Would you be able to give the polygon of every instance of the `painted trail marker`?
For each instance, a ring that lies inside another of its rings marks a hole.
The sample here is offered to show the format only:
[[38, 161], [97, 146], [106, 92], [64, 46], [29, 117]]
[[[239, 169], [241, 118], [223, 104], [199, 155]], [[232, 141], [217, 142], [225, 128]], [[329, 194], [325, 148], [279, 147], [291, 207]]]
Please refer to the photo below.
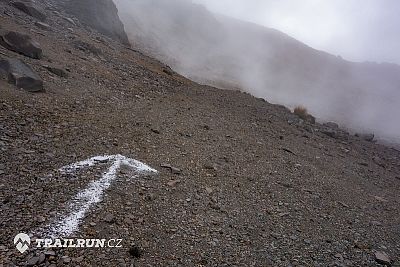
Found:
[[112, 163], [107, 172], [104, 173], [101, 178], [88, 184], [86, 188], [78, 192], [68, 204], [67, 209], [64, 213], [58, 214], [56, 219], [49, 225], [42, 229], [40, 229], [35, 233], [51, 237], [67, 237], [74, 233], [79, 227], [79, 225], [85, 216], [93, 206], [93, 205], [102, 201], [105, 190], [109, 188], [112, 182], [116, 180], [118, 171], [121, 166], [125, 165], [134, 169], [136, 174], [133, 178], [137, 177], [141, 174], [148, 173], [156, 173], [158, 171], [141, 162], [121, 155], [106, 155], [104, 156], [98, 156], [62, 167], [59, 171], [66, 173], [73, 173], [84, 168], [88, 168], [100, 163], [107, 162], [112, 162]]

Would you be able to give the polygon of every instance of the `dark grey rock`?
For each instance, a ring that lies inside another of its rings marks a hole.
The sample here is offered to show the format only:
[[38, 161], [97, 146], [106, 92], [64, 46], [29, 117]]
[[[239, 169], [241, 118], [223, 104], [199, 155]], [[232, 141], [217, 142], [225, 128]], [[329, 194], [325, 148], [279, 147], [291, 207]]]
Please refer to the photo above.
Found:
[[168, 75], [172, 76], [174, 74], [173, 70], [169, 67], [167, 67], [163, 69], [163, 72], [167, 74]]
[[326, 127], [334, 129], [339, 129], [339, 125], [336, 123], [332, 122], [329, 122], [322, 124]]
[[50, 72], [60, 77], [64, 78], [68, 78], [68, 73], [62, 69], [56, 67], [52, 67], [47, 65], [43, 65], [43, 67], [47, 69]]
[[13, 84], [17, 86], [18, 88], [22, 88], [28, 91], [32, 92], [43, 91], [43, 82], [39, 76], [35, 73], [33, 71], [30, 67], [20, 60], [18, 59], [9, 59], [7, 60], [0, 60], [0, 73], [5, 74], [8, 79], [8, 82]]
[[44, 254], [47, 256], [56, 256], [56, 255], [55, 251], [51, 250], [47, 250], [49, 251], [45, 251]]
[[180, 174], [183, 172], [178, 168], [172, 167], [171, 170], [172, 174]]
[[48, 31], [51, 30], [51, 26], [43, 22], [36, 22], [35, 25], [36, 26], [41, 29], [44, 30]]
[[108, 223], [110, 223], [110, 224], [115, 222], [115, 218], [113, 214], [109, 213], [104, 217], [104, 221]]
[[366, 141], [370, 142], [374, 141], [375, 135], [373, 134], [362, 134], [356, 133], [355, 136], [360, 138]]
[[24, 55], [36, 59], [42, 59], [42, 49], [40, 48], [40, 44], [33, 40], [32, 40], [30, 36], [21, 33], [10, 31], [5, 33], [0, 36], [0, 44], [6, 48], [10, 50]]
[[69, 22], [71, 25], [76, 26], [76, 24], [74, 20], [68, 17], [62, 17], [65, 21]]
[[169, 169], [170, 170], [172, 174], [181, 174], [182, 172], [183, 171], [178, 168], [174, 167], [169, 164], [161, 164], [160, 166], [163, 168]]
[[37, 256], [30, 258], [27, 262], [27, 266], [34, 266], [39, 263], [39, 259], [40, 261], [39, 257], [35, 257]]
[[46, 259], [46, 255], [43, 253], [42, 252], [39, 256], [38, 264], [44, 263]]
[[330, 137], [334, 138], [338, 138], [338, 132], [332, 129], [329, 128], [321, 130], [322, 133]]
[[101, 54], [102, 53], [100, 49], [93, 45], [79, 40], [73, 42], [73, 46], [77, 49], [78, 49], [86, 53], [89, 52], [97, 56]]
[[67, 256], [63, 256], [62, 259], [63, 263], [66, 264], [70, 263], [71, 262], [71, 258]]
[[124, 27], [118, 16], [118, 11], [113, 1], [111, 0], [88, 0], [84, 1], [80, 0], [68, 0], [64, 5], [67, 12], [68, 12], [78, 18], [80, 22], [87, 25], [101, 33], [113, 39], [118, 40], [125, 44], [129, 45], [128, 37], [125, 32]]
[[12, 4], [14, 7], [31, 16], [41, 21], [45, 21], [46, 20], [46, 16], [42, 10], [32, 2], [30, 1], [17, 1]]
[[309, 114], [307, 114], [307, 117], [306, 115], [305, 120], [313, 124], [317, 123], [316, 122], [316, 118], [313, 116]]
[[[306, 131], [312, 134], [314, 133], [314, 128], [313, 127], [309, 125], [305, 125], [304, 128]], [[281, 140], [283, 140], [282, 138]]]
[[161, 133], [160, 130], [153, 128], [151, 128], [151, 130], [153, 133], [160, 134]]
[[129, 250], [130, 255], [135, 258], [140, 258], [142, 256], [143, 252], [141, 248], [140, 248], [136, 245], [132, 245]]
[[377, 156], [373, 156], [372, 160], [379, 166], [384, 167], [385, 167], [385, 161], [381, 158]]

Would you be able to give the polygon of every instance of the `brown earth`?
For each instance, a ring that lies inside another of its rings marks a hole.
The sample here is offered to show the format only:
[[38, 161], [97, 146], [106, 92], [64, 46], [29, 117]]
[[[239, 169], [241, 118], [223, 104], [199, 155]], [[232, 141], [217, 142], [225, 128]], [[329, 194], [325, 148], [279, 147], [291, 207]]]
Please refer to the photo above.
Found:
[[[45, 259], [35, 264], [43, 266], [378, 266], [374, 255], [376, 251], [388, 253], [393, 266], [400, 266], [400, 151], [351, 136], [340, 130], [328, 129], [324, 126], [303, 121], [286, 109], [238, 91], [223, 90], [196, 84], [175, 73], [170, 74], [165, 65], [81, 26], [76, 20], [76, 27], [65, 19], [66, 14], [49, 4], [46, 8], [47, 22], [52, 27], [48, 32], [37, 27], [33, 19], [2, 2], [0, 2], [0, 28], [26, 33], [40, 43], [45, 54], [41, 60], [30, 59], [0, 47], [0, 59], [10, 57], [23, 59], [44, 79], [45, 92], [33, 94], [16, 88], [0, 79], [0, 266], [24, 266], [37, 256]], [[84, 220], [75, 236], [81, 238], [123, 238], [122, 249], [55, 249], [55, 255], [40, 256], [45, 252], [33, 248], [21, 255], [15, 248], [12, 240], [19, 231], [29, 233], [50, 222], [74, 195], [90, 181], [97, 179], [106, 166], [71, 177], [60, 174], [57, 169], [69, 163], [104, 154], [121, 154], [143, 161], [161, 172], [157, 175], [132, 179], [130, 171], [123, 169], [103, 200]], [[51, 73], [42, 65], [51, 65], [67, 70], [69, 78], [61, 78]], [[95, 53], [78, 49], [78, 42], [84, 42], [96, 48]], [[160, 168], [163, 163], [181, 169], [181, 174], [172, 174], [168, 169]], [[134, 257], [133, 247], [139, 248], [141, 257]], [[335, 130], [334, 138], [326, 135]]]

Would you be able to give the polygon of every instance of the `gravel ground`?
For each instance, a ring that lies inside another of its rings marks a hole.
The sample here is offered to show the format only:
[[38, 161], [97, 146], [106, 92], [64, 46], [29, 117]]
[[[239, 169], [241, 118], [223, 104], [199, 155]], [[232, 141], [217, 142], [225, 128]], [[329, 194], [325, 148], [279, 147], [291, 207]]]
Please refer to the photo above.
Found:
[[[35, 26], [35, 20], [8, 6], [5, 0], [0, 5], [0, 28], [26, 33], [41, 44], [44, 56], [41, 60], [30, 59], [0, 47], [0, 59], [7, 57], [19, 58], [31, 66], [43, 79], [46, 92], [32, 94], [17, 88], [0, 79], [0, 266], [30, 265], [51, 266], [180, 266], [380, 266], [376, 258], [378, 251], [387, 254], [393, 266], [400, 266], [400, 151], [375, 143], [367, 142], [336, 129], [334, 137], [328, 136], [326, 126], [304, 122], [285, 108], [237, 91], [222, 90], [197, 84], [167, 70], [167, 66], [81, 26], [76, 20], [74, 25], [65, 19], [66, 15], [48, 2], [46, 10], [50, 31]], [[102, 154], [121, 154], [144, 162], [160, 172], [156, 175], [135, 176], [131, 169], [124, 167], [119, 171], [117, 180], [107, 189], [101, 202], [93, 207], [73, 236], [79, 238], [122, 238], [122, 248], [86, 249], [31, 249], [23, 254], [17, 251], [13, 243], [14, 236], [20, 232], [30, 233], [50, 223], [59, 212], [67, 210], [69, 201], [90, 182], [98, 179], [112, 162], [103, 162], [94, 168], [82, 170], [73, 175], [66, 175], [56, 170], [68, 164]], [[67, 71], [68, 78], [57, 77], [42, 65], [56, 66]], [[83, 49], [82, 42], [90, 45]]]

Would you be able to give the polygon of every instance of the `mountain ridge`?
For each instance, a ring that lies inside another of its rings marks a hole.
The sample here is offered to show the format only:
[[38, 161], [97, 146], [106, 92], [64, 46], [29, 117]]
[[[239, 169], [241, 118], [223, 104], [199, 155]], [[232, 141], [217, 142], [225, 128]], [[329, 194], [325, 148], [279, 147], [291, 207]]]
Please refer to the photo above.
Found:
[[[298, 105], [305, 105], [312, 114], [324, 121], [332, 120], [354, 131], [374, 132], [383, 139], [399, 138], [400, 127], [396, 120], [395, 112], [400, 104], [399, 92], [400, 82], [400, 66], [388, 63], [378, 63], [374, 64], [348, 61], [336, 56], [310, 47], [284, 33], [277, 30], [211, 13], [204, 8], [186, 1], [152, 1], [151, 4], [141, 0], [130, 2], [123, 0], [115, 0], [120, 10], [120, 15], [131, 41], [146, 52], [171, 66], [180, 73], [198, 82], [227, 88], [231, 87], [240, 89], [266, 99], [271, 102], [282, 104], [292, 108]], [[386, 121], [382, 122], [381, 117], [386, 117]], [[131, 29], [129, 25], [135, 25]]]

